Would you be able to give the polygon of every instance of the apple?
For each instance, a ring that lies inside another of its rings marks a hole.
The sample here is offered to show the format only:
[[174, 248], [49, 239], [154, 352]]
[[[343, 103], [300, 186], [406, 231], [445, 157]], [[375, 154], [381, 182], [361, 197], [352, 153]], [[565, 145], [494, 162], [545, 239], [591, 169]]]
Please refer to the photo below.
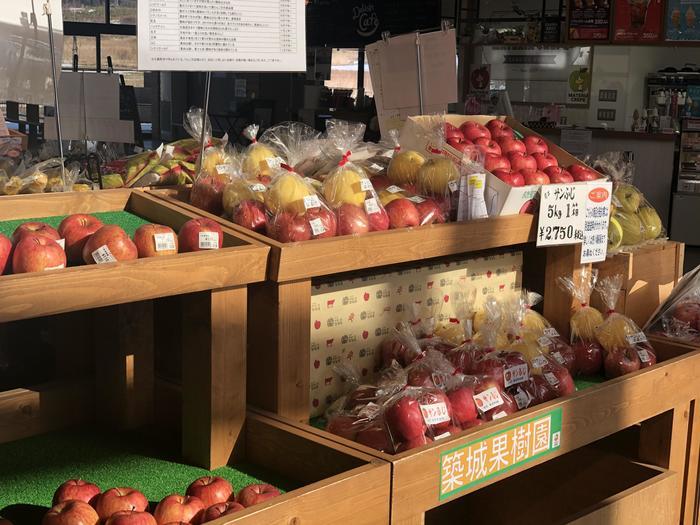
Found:
[[599, 179], [600, 175], [589, 167], [577, 164], [571, 164], [567, 169], [572, 176], [574, 180], [578, 182], [583, 181], [590, 181]]
[[223, 244], [223, 232], [221, 226], [213, 220], [208, 218], [196, 218], [188, 221], [182, 226], [179, 232], [178, 237], [179, 248], [182, 253], [198, 251], [208, 249], [216, 249], [217, 241], [218, 236], [218, 249], [222, 248]]
[[502, 138], [495, 139], [501, 148], [503, 155], [507, 155], [511, 153], [516, 152], [526, 153], [526, 149], [525, 144], [521, 141], [517, 139], [508, 137], [500, 137]]
[[[386, 210], [380, 207], [378, 212], [371, 213], [367, 214], [369, 225], [370, 231], [384, 231], [389, 229], [391, 224], [389, 215]], [[406, 200], [404, 199], [398, 199], [401, 200]]]
[[410, 200], [405, 198], [391, 201], [386, 207], [386, 211], [389, 217], [389, 223], [392, 229], [395, 229], [409, 227], [414, 227], [420, 225], [420, 216], [415, 204]]
[[192, 496], [183, 496], [178, 494], [175, 494], [164, 497], [158, 504], [154, 512], [154, 517], [159, 525], [163, 525], [172, 522], [182, 521], [189, 523], [196, 519], [205, 507], [204, 503], [199, 498]]
[[376, 401], [379, 396], [379, 391], [378, 387], [371, 385], [359, 385], [358, 387], [347, 395], [344, 407], [347, 410], [354, 410], [355, 408], [364, 406], [370, 402]]
[[395, 452], [392, 444], [390, 436], [381, 421], [374, 421], [356, 434], [355, 442], [376, 450], [391, 453]]
[[9, 271], [10, 256], [12, 249], [12, 244], [9, 238], [4, 235], [0, 234], [0, 276]]
[[576, 373], [576, 355], [572, 347], [559, 337], [550, 338], [551, 344], [550, 355], [561, 365], [565, 367], [572, 375]]
[[95, 258], [98, 254], [93, 255], [94, 252], [105, 247], [116, 261], [124, 261], [133, 260], [138, 258], [138, 250], [135, 244], [121, 227], [114, 225], [107, 225], [102, 227], [89, 237], [83, 248], [83, 259], [86, 264], [96, 264]]
[[501, 120], [497, 119], [493, 119], [487, 123], [486, 126], [489, 130], [493, 139], [502, 138], [500, 137], [514, 138], [514, 133], [511, 127]]
[[266, 501], [280, 495], [280, 491], [272, 485], [266, 484], [252, 484], [243, 488], [238, 494], [236, 500], [246, 508]]
[[[316, 208], [311, 208], [306, 211], [306, 218], [311, 229], [311, 238], [315, 239], [333, 237], [337, 235], [337, 221], [335, 213], [325, 206], [323, 206]], [[318, 233], [314, 233], [314, 228], [315, 226]]]
[[433, 439], [425, 435], [421, 435], [413, 439], [404, 441], [399, 445], [397, 449], [397, 453], [405, 452], [405, 451], [420, 447], [434, 441]]
[[304, 215], [298, 215], [292, 212], [282, 212], [277, 215], [271, 224], [268, 224], [268, 235], [279, 242], [285, 243], [306, 241], [312, 239], [312, 231], [309, 223]]
[[505, 157], [498, 155], [487, 154], [484, 159], [484, 168], [488, 171], [492, 173], [496, 170], [505, 170], [510, 171], [511, 167], [510, 161]]
[[426, 428], [418, 401], [408, 396], [403, 396], [388, 408], [386, 415], [388, 425], [394, 435], [398, 436], [397, 441], [408, 440], [416, 438], [425, 433]]
[[531, 135], [524, 137], [523, 141], [525, 145], [527, 153], [531, 155], [538, 153], [545, 154], [549, 152], [547, 143], [541, 137], [534, 135]]
[[497, 142], [493, 140], [483, 137], [475, 139], [475, 143], [478, 149], [485, 155], [502, 155], [501, 149]]
[[101, 492], [100, 488], [95, 484], [79, 479], [72, 479], [65, 482], [58, 487], [54, 494], [52, 502], [54, 506], [59, 503], [70, 500], [79, 500], [93, 505], [95, 499]]
[[465, 386], [463, 386], [453, 390], [447, 394], [451, 404], [454, 419], [461, 426], [477, 418], [478, 416], [478, 412], [473, 398], [474, 392], [472, 388]]
[[464, 135], [460, 129], [451, 124], [446, 122], [445, 125], [445, 138], [448, 139], [454, 138], [452, 139], [464, 140]]
[[475, 361], [473, 369], [475, 373], [486, 377], [493, 382], [497, 383], [500, 389], [504, 389], [504, 373], [506, 366], [504, 361], [494, 355], [490, 355], [482, 359]]
[[550, 166], [542, 170], [550, 177], [550, 183], [554, 184], [565, 183], [570, 183], [574, 182], [573, 177], [570, 172], [563, 168], [559, 166]]
[[644, 368], [652, 366], [657, 364], [657, 358], [656, 354], [654, 350], [648, 342], [643, 342], [635, 345], [635, 349], [639, 357], [640, 361], [640, 368]]
[[425, 200], [414, 204], [419, 214], [419, 221], [420, 225], [435, 224], [433, 223], [441, 224], [446, 222], [445, 214], [441, 208], [435, 200], [431, 198], [425, 198]]
[[575, 356], [575, 367], [578, 374], [586, 376], [590, 376], [598, 374], [603, 367], [603, 352], [602, 348], [597, 342], [591, 341], [586, 341], [579, 339], [572, 345]]
[[616, 348], [610, 351], [605, 352], [604, 363], [605, 374], [607, 378], [615, 378], [641, 369], [641, 363], [638, 353], [633, 349], [626, 346], [621, 348]]
[[337, 211], [338, 219], [338, 235], [346, 235], [361, 234], [369, 232], [369, 221], [367, 215], [364, 210], [360, 207], [349, 203], [345, 203], [340, 206]]
[[261, 233], [265, 231], [267, 224], [267, 220], [263, 203], [255, 200], [244, 200], [239, 203], [234, 212], [232, 218], [233, 222], [247, 229]]
[[546, 169], [550, 167], [558, 167], [558, 160], [552, 155], [548, 153], [536, 153], [532, 155], [535, 159], [537, 164], [537, 169], [544, 171]]
[[520, 172], [516, 172], [509, 170], [503, 170], [499, 169], [492, 172], [495, 176], [504, 182], [514, 187], [520, 187], [525, 185], [525, 180], [523, 176]]
[[13, 233], [11, 239], [12, 244], [15, 245], [26, 235], [40, 235], [45, 236], [57, 242], [61, 237], [55, 229], [47, 224], [40, 222], [26, 222], [17, 227]]
[[532, 376], [532, 381], [535, 393], [536, 404], [544, 403], [557, 398], [558, 396], [557, 392], [542, 374], [536, 374]]
[[356, 416], [340, 414], [333, 416], [329, 419], [326, 431], [338, 436], [354, 441], [360, 428], [358, 424], [358, 419]]
[[407, 385], [415, 387], [430, 387], [434, 389], [435, 385], [432, 378], [432, 369], [419, 363], [412, 366], [408, 372], [407, 377]]
[[65, 268], [67, 262], [65, 252], [57, 242], [48, 237], [41, 235], [33, 235], [25, 234], [14, 247], [12, 265], [14, 274], [37, 272], [59, 269]]
[[119, 511], [110, 516], [105, 523], [105, 525], [157, 525], [156, 519], [150, 513], [135, 511]]
[[226, 181], [218, 176], [207, 175], [198, 179], [193, 185], [190, 195], [190, 204], [215, 215], [220, 215], [223, 211], [223, 194], [225, 187]]
[[548, 176], [543, 172], [539, 170], [521, 169], [520, 173], [523, 177], [526, 185], [540, 185], [549, 184], [550, 180]]
[[467, 121], [460, 126], [460, 130], [463, 134], [465, 139], [472, 141], [474, 141], [478, 138], [484, 137], [491, 140], [491, 135], [488, 129], [484, 126], [473, 121]]
[[388, 177], [384, 175], [379, 175], [371, 178], [371, 182], [376, 192], [380, 192], [393, 185], [392, 181]]
[[205, 476], [197, 479], [190, 484], [186, 491], [186, 496], [193, 496], [198, 498], [204, 503], [205, 507], [209, 507], [214, 504], [228, 501], [234, 491], [233, 487], [229, 481], [219, 476]]
[[535, 159], [531, 156], [527, 154], [520, 152], [510, 152], [508, 155], [512, 170], [516, 171], [527, 170], [537, 170], [537, 163]]
[[563, 366], [551, 364], [543, 368], [542, 371], [545, 378], [548, 381], [559, 397], [561, 397], [572, 394], [576, 391], [575, 385], [572, 377], [568, 370]]
[[103, 226], [102, 221], [92, 215], [84, 214], [74, 214], [63, 219], [58, 228], [58, 235], [65, 240], [65, 248], [67, 260], [70, 264], [79, 264], [83, 262], [82, 254], [83, 248], [89, 236], [94, 233]]
[[96, 525], [100, 522], [100, 518], [94, 509], [88, 504], [79, 500], [70, 500], [58, 504], [52, 507], [44, 516], [42, 520], [42, 525]]
[[467, 140], [448, 139], [447, 143], [456, 150], [464, 154], [469, 155], [473, 154], [474, 145], [471, 141]]
[[382, 365], [386, 368], [391, 366], [393, 360], [396, 360], [400, 364], [404, 365], [404, 358], [407, 349], [398, 339], [391, 337], [382, 341], [381, 347]]
[[[690, 300], [684, 300], [674, 307], [672, 315], [678, 321], [685, 324], [690, 328], [696, 330], [700, 330], [700, 303]], [[0, 261], [0, 269], [1, 267], [1, 259]]]
[[[139, 258], [172, 255], [178, 253], [177, 244], [177, 238], [173, 229], [167, 226], [158, 224], [146, 224], [139, 227], [134, 234], [134, 244], [136, 245]], [[157, 239], [156, 235], [160, 236]]]
[[223, 516], [226, 516], [246, 509], [245, 507], [239, 503], [234, 501], [229, 501], [215, 504], [208, 507], [201, 515], [198, 523], [203, 524], [217, 519]]
[[131, 510], [141, 512], [147, 511], [148, 505], [148, 501], [142, 493], [132, 488], [126, 487], [112, 488], [97, 497], [94, 504], [95, 509], [101, 520], [105, 520], [115, 513], [124, 510]]

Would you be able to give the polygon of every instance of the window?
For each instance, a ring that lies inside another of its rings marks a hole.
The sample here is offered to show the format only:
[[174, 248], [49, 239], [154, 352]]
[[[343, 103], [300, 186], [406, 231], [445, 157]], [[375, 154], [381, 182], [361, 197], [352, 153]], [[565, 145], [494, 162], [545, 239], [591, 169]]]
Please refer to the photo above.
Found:
[[64, 21], [78, 22], [106, 23], [104, 0], [63, 0], [62, 5]]
[[102, 35], [100, 40], [101, 46], [102, 69], [106, 69], [107, 65], [107, 57], [111, 56], [114, 69], [117, 71], [131, 71], [137, 69], [137, 40], [136, 36], [107, 35]]
[[137, 0], [109, 0], [110, 4], [109, 14], [110, 18], [108, 22], [112, 24], [124, 24], [135, 25], [137, 22]]
[[[334, 49], [332, 53], [331, 72], [331, 76], [330, 80], [325, 81], [325, 86], [330, 89], [339, 90], [349, 90], [353, 99], [357, 98], [359, 55], [358, 49]], [[368, 66], [365, 62], [364, 71], [365, 94], [371, 97], [372, 93]]]
[[[96, 70], [96, 37], [78, 36], [75, 39], [77, 48], [78, 60], [78, 65], [79, 69], [90, 70]], [[74, 38], [71, 36], [64, 36], [63, 43], [63, 61], [62, 65], [63, 69], [71, 69], [72, 65], [74, 49]]]

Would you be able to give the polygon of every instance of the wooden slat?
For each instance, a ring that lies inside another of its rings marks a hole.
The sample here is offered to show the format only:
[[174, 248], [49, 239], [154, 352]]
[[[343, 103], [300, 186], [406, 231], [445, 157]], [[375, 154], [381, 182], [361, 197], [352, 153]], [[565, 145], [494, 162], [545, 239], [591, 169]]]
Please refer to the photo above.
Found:
[[117, 190], [82, 192], [51, 193], [36, 195], [4, 196], [0, 202], [0, 221], [58, 216], [76, 213], [110, 212], [124, 209], [132, 193], [130, 190]]
[[700, 521], [700, 427], [699, 398], [696, 398], [691, 405], [691, 417], [690, 434], [688, 439], [687, 466], [685, 474], [683, 520], [683, 524], [697, 525]]
[[189, 462], [207, 469], [217, 468], [228, 464], [241, 431], [245, 417], [246, 353], [246, 318], [247, 312], [246, 287], [239, 287], [192, 294], [183, 298], [183, 323], [181, 327], [183, 354], [183, 410], [182, 414], [183, 456]]

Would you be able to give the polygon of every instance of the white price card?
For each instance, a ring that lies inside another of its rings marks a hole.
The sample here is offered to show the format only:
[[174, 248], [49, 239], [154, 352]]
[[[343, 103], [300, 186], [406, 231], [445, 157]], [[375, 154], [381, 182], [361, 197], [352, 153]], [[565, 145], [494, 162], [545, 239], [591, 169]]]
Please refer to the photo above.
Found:
[[157, 252], [166, 251], [171, 251], [176, 250], [175, 236], [171, 231], [166, 233], [154, 234], [155, 249]]
[[484, 413], [505, 403], [496, 387], [491, 387], [478, 394], [473, 396], [474, 401], [478, 410]]
[[555, 328], [551, 327], [546, 327], [543, 332], [546, 337], [550, 337], [554, 338], [559, 337], [559, 333], [558, 332]]
[[440, 401], [439, 403], [429, 404], [420, 404], [420, 410], [427, 425], [434, 425], [449, 421], [450, 421], [450, 414], [445, 403]]
[[371, 191], [373, 190], [373, 186], [371, 181], [367, 178], [364, 178], [360, 180], [360, 189], [363, 191]]
[[320, 218], [317, 218], [309, 220], [309, 224], [312, 230], [313, 235], [317, 236], [322, 234], [326, 232], [326, 228], [324, 227], [323, 222]]
[[222, 175], [233, 175], [235, 172], [233, 165], [227, 164], [223, 164], [219, 165], [216, 165], [215, 169], [216, 169], [217, 174]]
[[[593, 181], [588, 184], [588, 190], [586, 198], [586, 212], [583, 243], [581, 253], [581, 264], [604, 261], [607, 255], [610, 207], [611, 206], [612, 182], [603, 182]], [[620, 229], [619, 236], [622, 233]]]
[[419, 196], [412, 196], [407, 199], [417, 204], [419, 204], [426, 201], [427, 200]]
[[371, 215], [372, 214], [379, 213], [381, 210], [378, 204], [376, 199], [373, 197], [372, 198], [366, 199], [364, 202], [364, 206], [366, 213]]
[[583, 242], [587, 183], [573, 183], [571, 184], [558, 184], [542, 185], [541, 190], [541, 195], [537, 234], [537, 246], [549, 246], [577, 244]]
[[266, 191], [266, 187], [264, 184], [260, 183], [256, 183], [252, 185], [251, 186], [251, 190], [255, 192], [262, 192]]
[[306, 71], [305, 0], [283, 0], [258, 2], [247, 0], [139, 0], [137, 18], [138, 52], [138, 69], [156, 71], [234, 71], [259, 72]]
[[403, 189], [395, 185], [391, 185], [386, 188], [387, 193], [388, 192], [394, 194], [394, 193], [398, 193], [403, 191]]
[[507, 388], [525, 381], [529, 378], [529, 370], [527, 364], [521, 364], [505, 368], [503, 372], [504, 380], [505, 387]]
[[538, 355], [531, 359], [531, 364], [532, 368], [541, 368], [545, 367], [548, 363], [547, 359], [543, 356], [542, 355]]
[[108, 263], [117, 262], [117, 260], [113, 255], [109, 249], [107, 245], [104, 245], [93, 251], [91, 255], [96, 264], [103, 264]]
[[200, 232], [198, 240], [199, 240], [199, 249], [204, 250], [219, 249], [219, 234], [216, 232]]
[[637, 333], [629, 335], [626, 338], [629, 344], [632, 345], [640, 344], [648, 341], [646, 335], [642, 332], [637, 332]]
[[321, 208], [321, 203], [319, 197], [314, 194], [312, 195], [308, 195], [303, 197], [304, 206], [306, 210], [316, 208]]

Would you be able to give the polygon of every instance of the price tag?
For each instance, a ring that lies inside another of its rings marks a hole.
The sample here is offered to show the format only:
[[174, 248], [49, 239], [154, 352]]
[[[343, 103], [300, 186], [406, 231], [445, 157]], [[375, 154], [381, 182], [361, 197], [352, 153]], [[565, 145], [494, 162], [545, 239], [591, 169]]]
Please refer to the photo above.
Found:
[[507, 388], [513, 385], [521, 383], [525, 381], [529, 378], [529, 370], [527, 364], [519, 364], [521, 365], [512, 366], [505, 369], [503, 373], [505, 386]]
[[275, 169], [280, 168], [284, 160], [279, 157], [275, 157], [266, 159], [267, 166], [271, 169]]
[[309, 195], [303, 197], [304, 206], [306, 210], [314, 208], [318, 208], [321, 207], [321, 203], [319, 197], [315, 194]]
[[412, 196], [407, 199], [418, 204], [424, 202], [427, 200], [419, 196]]
[[449, 431], [434, 437], [434, 441], [438, 441], [439, 440], [444, 439], [451, 436], [451, 434]]
[[266, 187], [264, 184], [260, 183], [256, 183], [251, 186], [251, 190], [255, 192], [262, 192], [266, 191]]
[[309, 220], [309, 224], [312, 230], [313, 235], [317, 236], [322, 234], [326, 232], [326, 228], [324, 227], [323, 222], [320, 218], [317, 218]]
[[495, 386], [473, 396], [474, 401], [478, 410], [484, 413], [505, 403], [502, 398], [499, 391]]
[[365, 418], [371, 420], [375, 418], [378, 413], [381, 409], [381, 407], [373, 402], [370, 402], [366, 405], [359, 411], [358, 416], [361, 418]]
[[495, 420], [507, 417], [508, 414], [505, 411], [501, 411], [494, 414], [493, 413], [492, 420]]
[[154, 234], [155, 248], [156, 252], [167, 251], [173, 251], [177, 249], [176, 247], [174, 234], [171, 232], [167, 232], [169, 233]]
[[431, 375], [433, 383], [434, 383], [437, 388], [445, 389], [444, 387], [446, 383], [447, 379], [447, 377], [445, 373], [437, 372], [433, 372]]
[[199, 232], [199, 249], [206, 250], [219, 248], [219, 237], [218, 233], [214, 232]]
[[452, 193], [456, 192], [459, 188], [459, 181], [455, 180], [452, 180], [448, 182], [448, 187], [451, 193]]
[[65, 251], [65, 239], [59, 239], [55, 242]]
[[642, 343], [647, 342], [647, 338], [645, 334], [643, 332], [640, 332], [633, 334], [626, 337], [627, 342], [631, 345], [634, 345]]
[[449, 421], [450, 421], [450, 416], [446, 405], [444, 402], [434, 403], [435, 404], [420, 405], [421, 412], [427, 425], [434, 425]]
[[96, 264], [103, 264], [108, 263], [117, 262], [117, 260], [106, 245], [104, 245], [93, 251], [91, 255]]
[[393, 194], [405, 191], [403, 189], [395, 185], [391, 185], [386, 188], [386, 191], [392, 194]]
[[568, 184], [542, 185], [541, 190], [541, 196], [536, 243], [538, 247], [545, 246], [577, 244], [583, 242], [587, 184], [574, 183]]
[[364, 202], [364, 207], [367, 214], [372, 214], [379, 213], [381, 210], [378, 204], [376, 199], [374, 197], [367, 199]]
[[551, 354], [558, 363], [562, 365], [565, 365], [565, 361], [563, 357], [560, 352], [552, 352]]
[[551, 327], [547, 328], [545, 328], [543, 332], [545, 336], [552, 338], [560, 337], [559, 336], [559, 334], [555, 328]]
[[360, 181], [360, 189], [363, 191], [371, 191], [373, 190], [373, 186], [369, 178], [362, 178]]
[[531, 364], [533, 368], [542, 368], [548, 364], [548, 363], [547, 359], [543, 356], [540, 355], [536, 356], [531, 360]]
[[538, 342], [539, 346], [543, 347], [547, 347], [552, 344], [550, 339], [548, 337], [544, 336], [538, 338]]
[[610, 223], [610, 210], [612, 190], [612, 182], [605, 182], [593, 181], [588, 184], [586, 202], [586, 215], [584, 227], [584, 235], [580, 262], [583, 264], [604, 261], [607, 255], [608, 239], [608, 234]]
[[559, 384], [559, 382], [557, 378], [553, 373], [549, 372], [545, 372], [543, 375], [547, 381], [551, 386], [555, 386]]
[[518, 387], [517, 391], [514, 395], [515, 400], [519, 410], [523, 410], [529, 406], [532, 400], [531, 395], [526, 391]]
[[651, 359], [647, 350], [643, 349], [638, 349], [637, 352], [640, 359], [643, 363], [647, 363], [651, 361]]
[[225, 164], [221, 165], [216, 165], [215, 169], [216, 169], [217, 174], [222, 175], [233, 175], [235, 171], [233, 166], [228, 164]]

